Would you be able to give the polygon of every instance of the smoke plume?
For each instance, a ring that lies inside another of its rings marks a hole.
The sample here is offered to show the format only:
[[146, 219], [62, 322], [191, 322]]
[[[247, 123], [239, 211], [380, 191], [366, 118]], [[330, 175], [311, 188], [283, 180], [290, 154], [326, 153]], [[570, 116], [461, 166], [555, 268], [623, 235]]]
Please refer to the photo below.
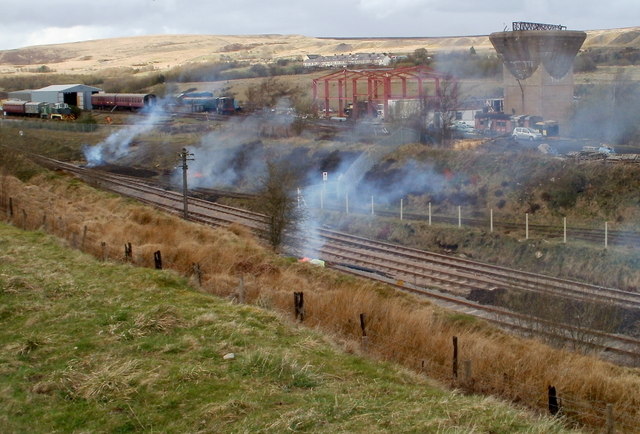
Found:
[[147, 115], [140, 120], [131, 125], [126, 126], [119, 129], [110, 135], [103, 141], [93, 146], [85, 145], [82, 150], [88, 167], [93, 167], [116, 162], [129, 154], [131, 144], [136, 137], [153, 129], [157, 124], [160, 118], [166, 114], [163, 108], [163, 104], [159, 103], [150, 108], [143, 110], [142, 113]]

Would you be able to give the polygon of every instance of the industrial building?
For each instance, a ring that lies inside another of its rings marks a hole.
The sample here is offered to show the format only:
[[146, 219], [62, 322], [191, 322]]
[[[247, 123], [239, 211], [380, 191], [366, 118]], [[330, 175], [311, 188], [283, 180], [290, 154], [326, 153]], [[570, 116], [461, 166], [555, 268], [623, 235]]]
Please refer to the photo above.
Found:
[[562, 126], [568, 122], [574, 95], [573, 61], [586, 37], [586, 33], [581, 31], [568, 31], [565, 26], [533, 23], [514, 22], [512, 31], [491, 33], [490, 40], [503, 61], [504, 99], [504, 112], [513, 115], [527, 115], [538, 116], [548, 120], [555, 120]]
[[40, 89], [32, 90], [22, 90], [13, 92], [9, 92], [9, 99], [37, 102], [58, 103], [65, 103], [71, 106], [76, 106], [82, 109], [88, 110], [92, 108], [91, 103], [91, 95], [103, 91], [99, 88], [80, 84], [67, 84], [65, 85], [51, 85]]
[[17, 100], [31, 102], [31, 92], [33, 92], [33, 89], [27, 89], [23, 90], [8, 92], [8, 99], [11, 100]]

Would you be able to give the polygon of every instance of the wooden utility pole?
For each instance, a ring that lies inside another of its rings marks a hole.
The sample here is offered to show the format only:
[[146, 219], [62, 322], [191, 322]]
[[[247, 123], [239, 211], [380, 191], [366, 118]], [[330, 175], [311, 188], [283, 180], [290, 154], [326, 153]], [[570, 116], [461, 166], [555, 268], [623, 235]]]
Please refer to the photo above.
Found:
[[182, 163], [183, 179], [183, 218], [186, 219], [188, 218], [188, 208], [187, 193], [188, 189], [187, 184], [187, 172], [188, 168], [187, 161], [193, 161], [195, 158], [189, 158], [194, 156], [194, 154], [187, 151], [186, 148], [182, 148], [182, 150], [179, 154]]

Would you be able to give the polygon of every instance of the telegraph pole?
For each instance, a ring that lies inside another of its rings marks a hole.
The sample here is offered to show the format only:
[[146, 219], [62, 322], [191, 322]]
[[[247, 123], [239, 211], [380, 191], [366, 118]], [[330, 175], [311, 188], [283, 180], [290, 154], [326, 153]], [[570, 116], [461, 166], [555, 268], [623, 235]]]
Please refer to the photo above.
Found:
[[194, 156], [194, 154], [187, 151], [186, 148], [182, 148], [182, 150], [179, 154], [182, 163], [183, 179], [183, 215], [184, 219], [188, 219], [188, 208], [187, 193], [188, 189], [187, 184], [187, 172], [188, 168], [187, 161], [194, 161], [194, 158], [189, 158]]

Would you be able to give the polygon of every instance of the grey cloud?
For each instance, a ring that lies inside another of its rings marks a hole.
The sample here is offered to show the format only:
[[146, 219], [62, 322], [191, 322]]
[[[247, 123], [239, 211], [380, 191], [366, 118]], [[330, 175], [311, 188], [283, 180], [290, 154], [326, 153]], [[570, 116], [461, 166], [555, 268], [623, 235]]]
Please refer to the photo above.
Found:
[[39, 2], [0, 0], [0, 8], [3, 12], [3, 31], [0, 37], [0, 49], [17, 48], [37, 39], [38, 33], [47, 28], [61, 28], [57, 41], [55, 31], [48, 39], [48, 44], [67, 40], [64, 29], [82, 25], [87, 26], [83, 33], [90, 37], [108, 37], [166, 33], [235, 35], [272, 33], [314, 36], [374, 37], [411, 36], [441, 36], [486, 34], [501, 30], [513, 21], [534, 21], [562, 24], [574, 29], [593, 29], [635, 26], [640, 15], [640, 3], [635, 0], [614, 0], [607, 2], [596, 0], [569, 0], [561, 2], [553, 0], [486, 0], [481, 2], [474, 0], [396, 0], [392, 2], [379, 0], [326, 0], [322, 2], [279, 0], [211, 0], [114, 0], [110, 2], [58, 0], [53, 7], [35, 7]]

